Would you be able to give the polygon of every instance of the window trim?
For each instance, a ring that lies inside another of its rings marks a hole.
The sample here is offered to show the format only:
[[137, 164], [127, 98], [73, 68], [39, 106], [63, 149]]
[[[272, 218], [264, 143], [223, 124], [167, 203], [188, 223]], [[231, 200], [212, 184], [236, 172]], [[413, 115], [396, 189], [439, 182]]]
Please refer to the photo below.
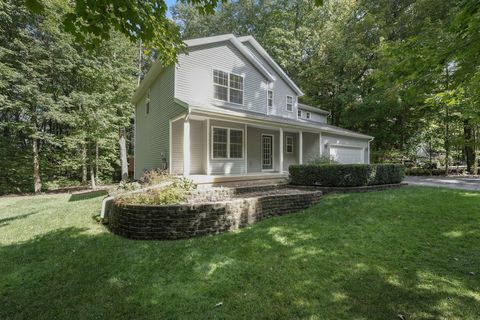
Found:
[[[212, 68], [212, 78], [211, 76], [212, 83], [213, 93], [212, 91], [213, 99], [214, 100], [223, 103], [233, 104], [234, 105], [241, 106], [245, 106], [245, 74], [240, 74], [232, 72], [230, 72], [226, 70], [218, 68]], [[241, 91], [238, 89], [230, 87], [230, 74], [241, 77], [242, 79], [242, 104], [230, 101], [230, 89]], [[220, 71], [228, 74], [228, 82], [227, 80], [228, 86], [225, 86], [220, 84], [216, 84], [214, 81], [214, 72], [216, 71]], [[216, 85], [226, 88], [227, 88], [227, 97], [228, 101], [223, 100], [215, 98], [215, 91], [214, 89]]]
[[302, 118], [302, 114], [304, 112], [300, 109], [297, 109], [297, 118]]
[[[294, 152], [294, 139], [293, 135], [286, 135], [285, 138], [285, 150], [287, 154], [293, 154]], [[288, 148], [289, 144], [291, 147], [292, 152], [291, 150], [289, 153]], [[291, 143], [289, 143], [289, 141], [291, 138]]]
[[[267, 108], [272, 109], [274, 108], [274, 91], [269, 89], [267, 89]], [[271, 100], [269, 97], [269, 92], [271, 92], [272, 96]], [[269, 101], [270, 99], [272, 103], [270, 107], [269, 103]]]
[[[293, 112], [294, 106], [294, 100], [293, 96], [289, 95], [287, 95], [286, 98], [286, 111], [289, 112]], [[288, 100], [289, 96], [292, 100], [291, 106], [291, 110], [288, 109], [288, 104], [289, 106]]]
[[[244, 160], [245, 158], [245, 133], [244, 129], [219, 126], [211, 126], [210, 143], [210, 160]], [[226, 129], [227, 131], [227, 157], [214, 157], [213, 145], [214, 141], [214, 129], [217, 129], [215, 128], [222, 129]], [[241, 131], [242, 133], [242, 157], [240, 158], [231, 158], [230, 155], [230, 131], [232, 130], [237, 131]]]
[[306, 119], [310, 119], [309, 120], [311, 119], [311, 112], [307, 111], [306, 112]]

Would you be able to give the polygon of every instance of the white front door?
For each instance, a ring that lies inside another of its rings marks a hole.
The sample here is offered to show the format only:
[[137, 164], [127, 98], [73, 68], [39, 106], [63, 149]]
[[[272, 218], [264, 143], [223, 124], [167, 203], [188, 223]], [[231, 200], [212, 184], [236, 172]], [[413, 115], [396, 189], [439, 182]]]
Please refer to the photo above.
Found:
[[262, 170], [267, 171], [272, 171], [274, 168], [273, 161], [274, 163], [273, 152], [273, 135], [266, 134], [262, 134]]

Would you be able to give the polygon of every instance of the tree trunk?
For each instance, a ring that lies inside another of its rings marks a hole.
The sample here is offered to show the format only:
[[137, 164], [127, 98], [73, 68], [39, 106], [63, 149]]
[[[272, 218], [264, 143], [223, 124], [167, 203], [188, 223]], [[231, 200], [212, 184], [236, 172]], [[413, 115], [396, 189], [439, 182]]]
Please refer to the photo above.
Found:
[[124, 127], [121, 127], [119, 131], [119, 148], [120, 152], [121, 168], [121, 177], [122, 181], [127, 181], [128, 179], [128, 164], [127, 155], [126, 144], [126, 140], [125, 135], [126, 137], [126, 132]]
[[[445, 117], [444, 121], [445, 125], [445, 138], [444, 142], [445, 146], [445, 175], [448, 175], [449, 164], [450, 150], [450, 141], [449, 134], [450, 136], [449, 123], [449, 107], [447, 103], [445, 106]], [[445, 65], [446, 79], [446, 91], [450, 90], [449, 89], [449, 74], [448, 65]]]
[[464, 150], [467, 166], [467, 171], [471, 173], [472, 173], [475, 160], [475, 152], [473, 142], [474, 138], [472, 132], [472, 128], [468, 119], [465, 119], [463, 124], [464, 136]]
[[95, 145], [95, 179], [98, 183], [99, 179], [99, 147], [98, 140]]
[[40, 174], [40, 165], [38, 147], [38, 139], [34, 136], [32, 139], [32, 146], [33, 166], [33, 172], [34, 188], [34, 192], [37, 193], [41, 191], [42, 186]]
[[82, 144], [82, 184], [85, 185], [87, 184], [88, 169], [87, 166], [87, 149], [86, 144], [84, 141]]
[[95, 176], [94, 165], [92, 148], [90, 146], [90, 153], [89, 151], [90, 156], [89, 158], [90, 174], [91, 188], [94, 189], [96, 188], [96, 183]]

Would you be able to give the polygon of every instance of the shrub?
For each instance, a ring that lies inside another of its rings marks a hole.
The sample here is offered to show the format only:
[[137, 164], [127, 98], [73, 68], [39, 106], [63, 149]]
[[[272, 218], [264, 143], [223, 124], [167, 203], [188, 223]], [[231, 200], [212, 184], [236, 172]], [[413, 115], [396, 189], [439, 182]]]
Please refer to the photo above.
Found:
[[160, 183], [172, 179], [172, 177], [166, 170], [156, 169], [153, 169], [146, 171], [143, 176], [139, 181], [144, 184], [151, 185], [159, 184]]
[[136, 193], [127, 194], [116, 198], [115, 201], [120, 204], [134, 204], [157, 205], [162, 205], [180, 203], [185, 202], [188, 196], [197, 186], [190, 180], [183, 178], [175, 180], [169, 185], [164, 187]]
[[331, 187], [349, 187], [373, 185], [392, 184], [399, 183], [404, 179], [405, 173], [405, 167], [400, 164], [346, 164], [324, 165], [316, 165], [309, 164], [305, 165], [290, 165], [289, 170], [291, 184], [298, 185], [315, 185]]
[[321, 155], [319, 156], [315, 156], [311, 158], [308, 162], [308, 164], [316, 165], [329, 164], [335, 164], [337, 163], [333, 158], [332, 156]]

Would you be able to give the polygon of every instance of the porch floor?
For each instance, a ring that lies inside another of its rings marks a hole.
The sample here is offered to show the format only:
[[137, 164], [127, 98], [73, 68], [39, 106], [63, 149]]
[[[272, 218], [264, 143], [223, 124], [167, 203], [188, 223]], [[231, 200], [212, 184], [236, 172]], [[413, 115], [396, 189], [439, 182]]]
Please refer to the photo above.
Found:
[[287, 172], [280, 173], [280, 172], [259, 172], [255, 173], [237, 174], [213, 175], [191, 175], [188, 177], [197, 184], [202, 185], [219, 185], [232, 187], [237, 186], [259, 185], [268, 184], [279, 184], [287, 182], [288, 174]]

